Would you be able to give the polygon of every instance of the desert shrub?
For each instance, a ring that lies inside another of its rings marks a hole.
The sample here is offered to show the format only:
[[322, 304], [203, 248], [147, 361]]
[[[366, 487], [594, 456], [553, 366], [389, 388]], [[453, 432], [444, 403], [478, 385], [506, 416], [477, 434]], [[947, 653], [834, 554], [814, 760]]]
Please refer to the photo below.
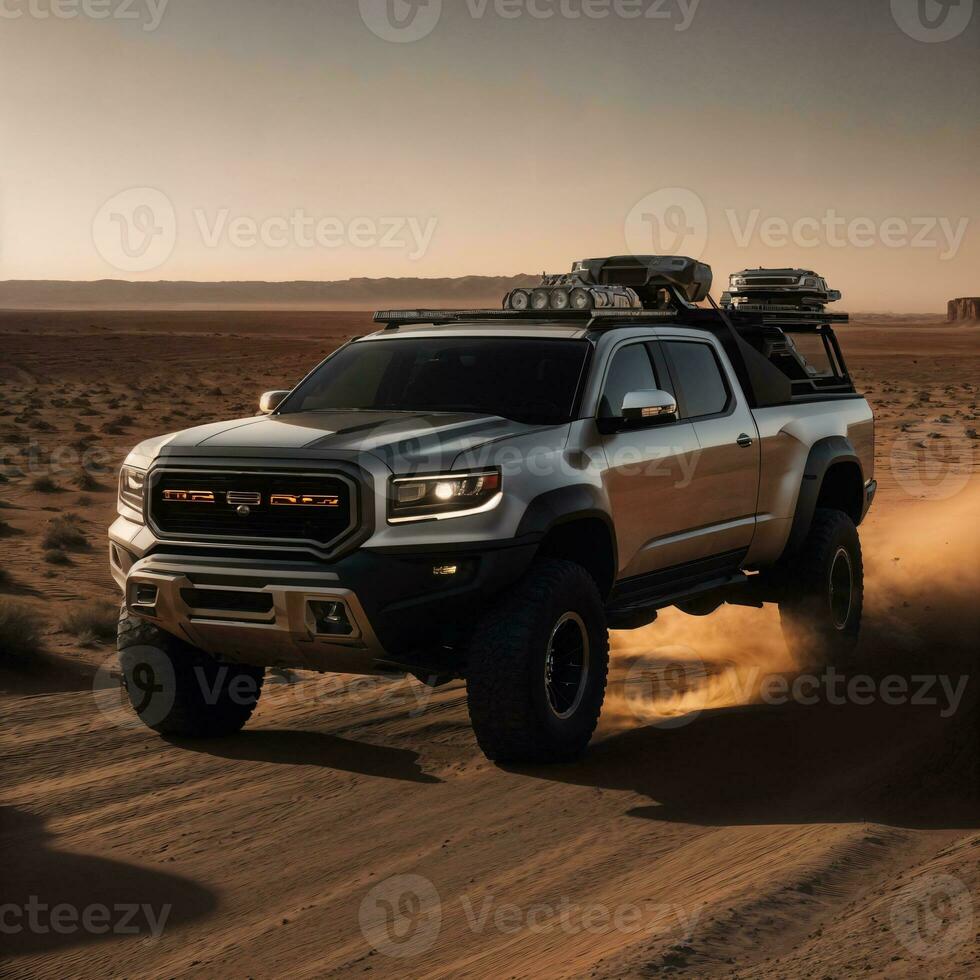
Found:
[[64, 566], [68, 566], [73, 564], [70, 557], [66, 552], [56, 549], [49, 549], [44, 552], [44, 561], [51, 565]]
[[84, 646], [93, 646], [99, 643], [108, 643], [115, 639], [119, 612], [118, 607], [108, 602], [99, 600], [89, 602], [71, 609], [61, 623], [65, 632], [75, 637]]
[[10, 537], [18, 533], [18, 530], [0, 517], [0, 538]]
[[80, 520], [76, 514], [70, 512], [53, 519], [48, 525], [42, 543], [43, 547], [48, 550], [86, 550], [89, 546], [88, 541], [80, 527]]
[[7, 568], [0, 566], [0, 589], [5, 588], [9, 588], [13, 583], [13, 577]]
[[82, 491], [98, 492], [105, 489], [104, 485], [96, 479], [95, 475], [88, 470], [82, 470], [79, 475], [76, 481], [76, 488]]
[[56, 493], [62, 490], [49, 476], [39, 476], [32, 481], [31, 488], [36, 491], [42, 493]]
[[25, 604], [5, 597], [0, 597], [0, 663], [7, 665], [21, 665], [32, 658], [40, 649], [42, 621], [35, 611]]

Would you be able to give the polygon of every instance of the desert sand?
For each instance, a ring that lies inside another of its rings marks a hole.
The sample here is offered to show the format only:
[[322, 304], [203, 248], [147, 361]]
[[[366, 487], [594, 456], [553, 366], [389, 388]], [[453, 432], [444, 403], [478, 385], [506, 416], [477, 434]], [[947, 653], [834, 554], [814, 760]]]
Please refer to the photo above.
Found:
[[[14, 977], [530, 976], [963, 977], [980, 975], [980, 807], [977, 800], [977, 691], [976, 674], [980, 564], [977, 395], [980, 376], [980, 327], [876, 318], [839, 331], [852, 372], [878, 413], [878, 499], [862, 531], [867, 569], [867, 606], [860, 667], [870, 678], [941, 676], [962, 693], [953, 708], [934, 682], [932, 703], [774, 703], [761, 679], [800, 673], [781, 640], [776, 611], [727, 607], [702, 620], [671, 610], [645, 631], [613, 635], [614, 670], [599, 734], [583, 762], [554, 768], [500, 770], [481, 757], [468, 726], [462, 682], [431, 692], [416, 681], [290, 674], [272, 677], [253, 720], [240, 739], [170, 744], [134, 723], [112, 684], [113, 645], [103, 634], [118, 598], [107, 568], [105, 529], [113, 518], [115, 468], [137, 440], [204, 421], [251, 414], [261, 391], [290, 385], [345, 338], [371, 329], [363, 313], [0, 313], [0, 598], [34, 609], [42, 624], [41, 648], [23, 662], [0, 666], [2, 903], [139, 904], [170, 908], [161, 936], [37, 931], [0, 935], [3, 975]], [[380, 941], [365, 910], [391, 875], [421, 875], [434, 891], [392, 909], [396, 943]], [[640, 661], [670, 665], [653, 687], [634, 669]], [[76, 536], [49, 533], [64, 516]]]

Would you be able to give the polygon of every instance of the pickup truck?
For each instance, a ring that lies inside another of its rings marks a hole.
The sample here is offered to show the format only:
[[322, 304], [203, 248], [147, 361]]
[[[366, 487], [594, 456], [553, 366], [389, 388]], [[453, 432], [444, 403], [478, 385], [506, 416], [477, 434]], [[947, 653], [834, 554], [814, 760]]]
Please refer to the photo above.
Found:
[[124, 685], [139, 717], [154, 731], [177, 737], [228, 736], [242, 729], [259, 701], [266, 667], [349, 674], [412, 675], [433, 686], [464, 678], [471, 724], [485, 756], [502, 763], [563, 761], [581, 755], [592, 737], [604, 698], [609, 657], [608, 631], [646, 626], [668, 605], [702, 616], [724, 604], [778, 604], [787, 639], [806, 662], [847, 662], [857, 643], [862, 611], [863, 571], [858, 529], [874, 497], [872, 411], [849, 377], [833, 326], [847, 315], [765, 304], [720, 308], [710, 299], [711, 269], [683, 256], [630, 256], [588, 260], [532, 291], [513, 291], [498, 310], [403, 310], [375, 314], [382, 329], [341, 346], [292, 389], [263, 394], [258, 416], [206, 425], [142, 442], [127, 458], [120, 474], [118, 517], [109, 530], [111, 571], [124, 596], [117, 639]]

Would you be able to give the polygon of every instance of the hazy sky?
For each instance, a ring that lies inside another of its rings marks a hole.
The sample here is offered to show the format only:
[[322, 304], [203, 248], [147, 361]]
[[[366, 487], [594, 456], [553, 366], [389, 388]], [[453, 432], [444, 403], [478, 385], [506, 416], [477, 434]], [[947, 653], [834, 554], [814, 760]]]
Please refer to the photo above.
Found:
[[[935, 0], [433, 0], [416, 8], [398, 0], [0, 0], [0, 278], [297, 279], [561, 271], [577, 258], [630, 251], [697, 253], [715, 268], [716, 282], [745, 265], [813, 266], [845, 292], [844, 308], [937, 311], [954, 295], [980, 294], [980, 17], [969, 0], [945, 9]], [[385, 5], [407, 26], [390, 26]]]

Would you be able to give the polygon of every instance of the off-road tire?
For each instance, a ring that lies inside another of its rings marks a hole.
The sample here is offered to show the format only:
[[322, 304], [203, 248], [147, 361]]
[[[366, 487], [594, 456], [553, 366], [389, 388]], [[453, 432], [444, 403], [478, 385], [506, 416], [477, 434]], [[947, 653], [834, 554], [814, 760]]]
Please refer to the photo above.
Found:
[[215, 738], [238, 733], [252, 715], [262, 691], [265, 669], [245, 665], [222, 663], [202, 651], [140, 618], [129, 615], [123, 605], [118, 622], [117, 645], [124, 686], [133, 708], [146, 726], [163, 735], [193, 738]]
[[[603, 604], [594, 580], [580, 565], [564, 560], [538, 559], [525, 576], [477, 625], [468, 650], [466, 674], [469, 715], [479, 746], [488, 758], [499, 763], [547, 763], [573, 760], [584, 752], [596, 727], [604, 697], [608, 668], [608, 635]], [[545, 672], [551, 646], [553, 665], [558, 636], [569, 637], [573, 647], [580, 637], [587, 652], [584, 680], [579, 680], [566, 717], [555, 708]]]
[[[799, 552], [782, 564], [781, 570], [785, 576], [779, 603], [780, 615], [784, 636], [791, 650], [807, 665], [846, 667], [852, 665], [859, 636], [863, 607], [863, 564], [860, 540], [853, 520], [844, 512], [833, 509], [817, 509], [809, 532]], [[850, 584], [847, 601], [843, 597], [842, 582], [846, 579]]]

